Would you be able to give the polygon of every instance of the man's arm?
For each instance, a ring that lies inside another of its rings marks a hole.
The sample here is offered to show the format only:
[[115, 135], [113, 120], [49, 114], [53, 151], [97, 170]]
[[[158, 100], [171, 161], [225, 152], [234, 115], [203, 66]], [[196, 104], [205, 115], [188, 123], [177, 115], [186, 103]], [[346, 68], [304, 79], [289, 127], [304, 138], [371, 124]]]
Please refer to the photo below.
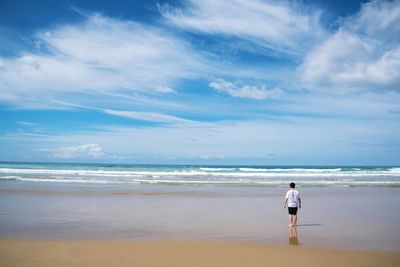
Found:
[[298, 198], [299, 204], [299, 208], [301, 208], [301, 198], [300, 197]]
[[286, 208], [288, 200], [287, 196], [286, 198], [285, 196], [284, 208]]

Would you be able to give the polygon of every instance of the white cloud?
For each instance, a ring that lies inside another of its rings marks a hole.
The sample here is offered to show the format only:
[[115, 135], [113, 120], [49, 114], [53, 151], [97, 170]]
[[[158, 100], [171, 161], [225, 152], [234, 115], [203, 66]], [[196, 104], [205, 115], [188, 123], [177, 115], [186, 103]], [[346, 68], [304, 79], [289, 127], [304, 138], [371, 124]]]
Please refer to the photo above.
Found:
[[195, 121], [187, 120], [176, 116], [159, 113], [153, 112], [147, 112], [125, 111], [105, 109], [103, 109], [105, 110], [101, 110], [107, 114], [124, 117], [139, 120], [156, 122], [165, 123], [196, 123]]
[[268, 89], [263, 85], [259, 86], [244, 85], [240, 85], [227, 81], [223, 79], [217, 79], [209, 84], [210, 87], [220, 92], [224, 92], [234, 97], [243, 98], [250, 98], [259, 100], [263, 99], [272, 98], [279, 98], [282, 94], [282, 90], [278, 88]]
[[263, 1], [257, 0], [253, 1], [243, 0], [224, 1], [206, 0], [189, 0], [183, 8], [174, 8], [167, 4], [159, 6], [161, 14], [172, 24], [185, 29], [214, 34], [222, 34], [248, 40], [260, 47], [277, 51], [282, 53], [295, 54], [303, 54], [309, 45], [313, 43], [324, 35], [324, 31], [319, 22], [320, 12], [309, 7], [307, 9], [292, 1]]
[[55, 157], [66, 159], [75, 158], [86, 158], [86, 157], [94, 159], [99, 158], [105, 155], [106, 154], [103, 149], [102, 147], [97, 144], [85, 144], [87, 145], [73, 146], [63, 147], [41, 150], [51, 154]]
[[355, 31], [360, 32], [368, 36], [372, 36], [388, 42], [392, 41], [397, 42], [399, 41], [400, 31], [400, 0], [389, 1], [377, 0], [372, 1], [364, 4], [361, 10], [357, 15], [353, 17], [348, 19], [346, 26], [354, 30]]
[[[14, 57], [0, 56], [0, 102], [24, 108], [39, 109], [49, 108], [53, 109], [73, 107], [60, 105], [60, 100], [80, 105], [95, 105], [99, 107], [116, 107], [110, 103], [124, 103], [124, 109], [132, 108], [132, 104], [147, 105], [162, 105], [167, 108], [174, 106], [178, 109], [183, 108], [171, 102], [178, 97], [173, 95], [164, 101], [156, 100], [160, 95], [177, 92], [182, 80], [202, 79], [215, 74], [245, 78], [265, 77], [265, 70], [257, 67], [239, 67], [216, 60], [219, 56], [197, 50], [183, 37], [166, 28], [126, 20], [114, 19], [97, 14], [86, 15], [82, 22], [74, 24], [58, 25], [36, 33], [35, 38], [40, 47], [30, 51], [21, 51], [21, 55]], [[269, 77], [276, 75], [273, 71], [269, 71]]]
[[400, 1], [385, 2], [383, 1], [374, 1], [370, 3], [364, 4], [359, 13], [352, 17], [347, 19], [339, 30], [319, 45], [314, 48], [305, 58], [304, 63], [299, 68], [304, 84], [309, 88], [314, 88], [318, 89], [322, 87], [333, 88], [338, 91], [345, 92], [350, 90], [371, 89], [386, 89], [399, 90], [400, 80]]
[[158, 92], [168, 93], [177, 92], [174, 89], [168, 86], [164, 85], [158, 85], [160, 86], [155, 86], [153, 89]]
[[36, 127], [40, 125], [37, 123], [32, 122], [28, 121], [17, 121], [18, 124], [22, 126], [29, 127]]
[[205, 154], [206, 155], [199, 155], [197, 158], [201, 160], [209, 161], [220, 160], [224, 160], [225, 158], [225, 156], [221, 155], [210, 156]]
[[71, 25], [58, 26], [43, 32], [36, 33], [36, 38], [40, 41], [42, 50], [35, 52], [25, 52], [21, 56], [10, 58], [0, 57], [0, 100], [16, 103], [23, 98], [28, 98], [38, 102], [43, 101], [43, 97], [50, 97], [57, 93], [91, 92], [102, 91], [116, 91], [122, 88], [136, 91], [169, 93], [174, 92], [173, 85], [178, 79], [202, 76], [202, 69], [208, 69], [210, 64], [205, 64], [205, 60], [199, 53], [192, 50], [189, 44], [172, 34], [154, 27], [130, 21], [123, 21], [109, 18], [99, 15], [90, 15], [83, 23]]
[[207, 155], [201, 155], [200, 154], [199, 159], [205, 160], [209, 160], [211, 158]]

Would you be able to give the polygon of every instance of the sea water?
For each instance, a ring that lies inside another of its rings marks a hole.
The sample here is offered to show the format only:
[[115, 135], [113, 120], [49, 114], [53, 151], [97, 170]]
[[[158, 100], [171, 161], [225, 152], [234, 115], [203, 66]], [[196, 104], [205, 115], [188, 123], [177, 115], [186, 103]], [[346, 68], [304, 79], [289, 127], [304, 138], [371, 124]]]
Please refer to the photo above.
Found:
[[138, 165], [116, 164], [79, 164], [47, 163], [0, 163], [0, 180], [12, 180], [25, 182], [54, 183], [108, 184], [147, 184], [170, 185], [191, 185], [195, 186], [208, 185], [259, 186], [268, 187], [278, 187], [285, 186], [292, 181], [302, 186], [400, 186], [400, 166], [385, 167], [335, 166], [331, 167], [311, 166], [215, 166], [167, 165]]

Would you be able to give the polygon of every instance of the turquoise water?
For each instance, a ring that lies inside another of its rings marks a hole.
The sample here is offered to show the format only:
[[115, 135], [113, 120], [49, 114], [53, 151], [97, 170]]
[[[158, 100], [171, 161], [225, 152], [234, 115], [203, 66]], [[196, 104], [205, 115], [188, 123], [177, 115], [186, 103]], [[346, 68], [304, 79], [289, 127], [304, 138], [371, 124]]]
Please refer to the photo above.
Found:
[[0, 181], [11, 180], [33, 183], [68, 183], [91, 184], [147, 184], [170, 185], [186, 185], [199, 186], [204, 185], [213, 186], [224, 185], [241, 186], [286, 187], [288, 182], [292, 181], [302, 186], [400, 186], [400, 167], [395, 166], [385, 167], [335, 166], [331, 167], [311, 166], [221, 166], [205, 165], [201, 166], [181, 165], [137, 165], [115, 164], [81, 164], [49, 163], [0, 163]]

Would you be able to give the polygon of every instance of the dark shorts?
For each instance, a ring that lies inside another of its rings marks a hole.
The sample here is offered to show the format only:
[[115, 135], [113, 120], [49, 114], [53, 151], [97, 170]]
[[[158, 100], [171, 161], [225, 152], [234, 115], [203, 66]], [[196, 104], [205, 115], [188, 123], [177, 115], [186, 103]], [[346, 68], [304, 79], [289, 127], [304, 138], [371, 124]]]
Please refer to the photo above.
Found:
[[296, 207], [288, 207], [288, 213], [291, 215], [297, 215], [297, 212], [298, 208]]

